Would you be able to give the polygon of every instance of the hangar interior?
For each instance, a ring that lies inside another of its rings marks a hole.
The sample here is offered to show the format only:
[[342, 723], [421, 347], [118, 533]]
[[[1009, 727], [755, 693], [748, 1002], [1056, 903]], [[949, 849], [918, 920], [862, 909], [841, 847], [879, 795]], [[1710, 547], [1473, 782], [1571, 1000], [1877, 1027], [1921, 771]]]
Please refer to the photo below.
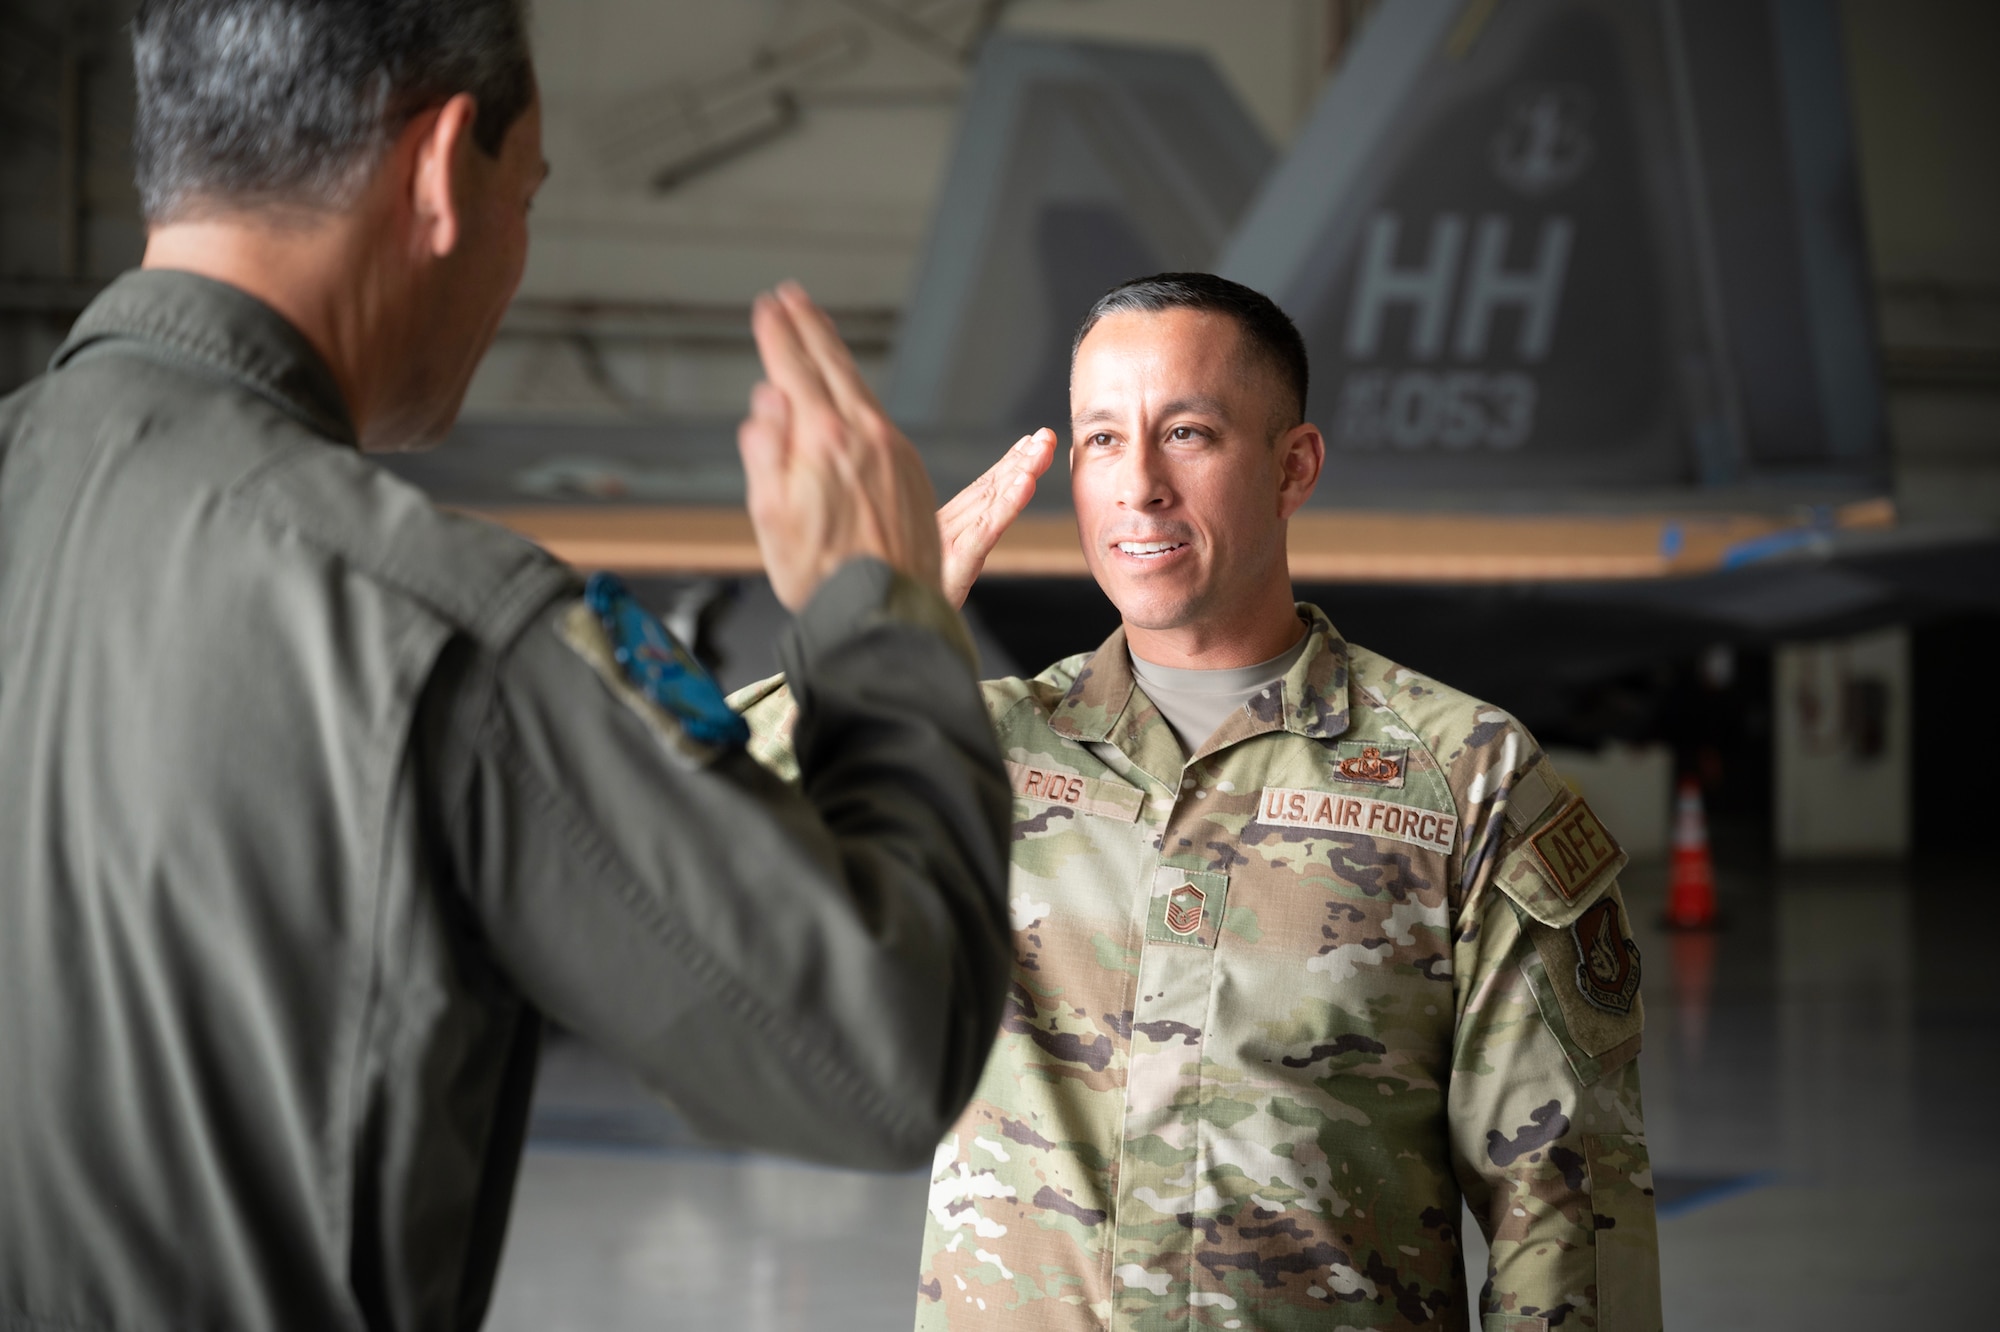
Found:
[[[534, 20], [551, 180], [535, 207], [530, 268], [448, 442], [387, 464], [446, 503], [492, 515], [582, 566], [619, 568], [732, 688], [768, 674], [784, 614], [756, 570], [732, 432], [758, 368], [746, 315], [752, 294], [790, 276], [821, 299], [947, 496], [1029, 429], [1064, 425], [1069, 328], [1101, 289], [1146, 271], [1210, 268], [1272, 294], [1306, 333], [1329, 469], [1292, 536], [1296, 582], [1353, 639], [1507, 708], [1533, 728], [1627, 846], [1652, 1030], [1643, 1056], [1669, 1326], [1770, 1328], [1972, 1323], [1994, 1241], [1988, 1109], [2000, 1087], [2000, 985], [1947, 924], [1995, 886], [1978, 830], [2000, 726], [1982, 694], [2000, 637], [2000, 90], [1988, 72], [2000, 15], [1964, 0], [798, 0], [542, 0]], [[880, 1328], [908, 1317], [926, 1178], [838, 1173], [706, 1149], [605, 1059], [560, 1035], [551, 1042], [492, 1328]], [[130, 173], [128, 0], [9, 0], [0, 25], [0, 393], [36, 374], [78, 311], [144, 244]], [[1118, 620], [1082, 569], [1060, 461], [967, 607], [988, 674], [1022, 674], [1097, 644]], [[1718, 927], [1663, 929], [1680, 780], [1699, 785], [1718, 873]]]

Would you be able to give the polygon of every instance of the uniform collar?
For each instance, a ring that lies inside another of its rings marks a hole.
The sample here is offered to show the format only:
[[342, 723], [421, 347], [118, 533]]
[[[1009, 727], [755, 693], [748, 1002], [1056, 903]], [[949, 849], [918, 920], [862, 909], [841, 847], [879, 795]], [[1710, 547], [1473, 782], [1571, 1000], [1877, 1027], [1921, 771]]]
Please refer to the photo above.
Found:
[[235, 286], [184, 271], [132, 270], [113, 281], [86, 309], [50, 362], [55, 371], [89, 348], [117, 341], [137, 342], [166, 357], [216, 372], [269, 400], [319, 434], [342, 444], [357, 445], [357, 436], [345, 402], [329, 367], [303, 335], [272, 308]]
[[[1253, 698], [1240, 715], [1227, 722], [1194, 758], [1261, 733], [1280, 729], [1312, 739], [1332, 740], [1349, 727], [1349, 675], [1347, 645], [1323, 612], [1308, 603], [1297, 603], [1297, 612], [1307, 625], [1308, 645], [1281, 681], [1280, 697], [1268, 700]], [[1167, 748], [1178, 754], [1178, 747], [1165, 721], [1137, 687], [1122, 625], [1097, 649], [1051, 714], [1049, 725], [1057, 734], [1082, 742], [1110, 742], [1151, 774], [1164, 780], [1163, 766], [1151, 753], [1163, 737]]]

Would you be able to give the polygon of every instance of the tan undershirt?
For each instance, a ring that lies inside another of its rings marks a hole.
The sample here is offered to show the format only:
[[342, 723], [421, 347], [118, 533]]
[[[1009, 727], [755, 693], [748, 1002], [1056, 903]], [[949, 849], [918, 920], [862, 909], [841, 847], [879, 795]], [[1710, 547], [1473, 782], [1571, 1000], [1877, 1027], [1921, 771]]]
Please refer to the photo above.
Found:
[[1298, 642], [1286, 651], [1266, 661], [1243, 667], [1206, 670], [1166, 667], [1130, 655], [1137, 684], [1161, 712], [1186, 754], [1191, 755], [1235, 712], [1261, 690], [1282, 679], [1303, 653], [1310, 635], [1302, 634]]

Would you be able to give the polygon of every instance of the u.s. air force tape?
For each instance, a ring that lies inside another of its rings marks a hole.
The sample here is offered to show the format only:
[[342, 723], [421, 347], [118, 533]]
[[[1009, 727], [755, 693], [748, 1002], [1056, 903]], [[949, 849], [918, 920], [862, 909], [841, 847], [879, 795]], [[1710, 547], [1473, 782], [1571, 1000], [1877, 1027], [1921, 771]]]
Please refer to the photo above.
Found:
[[1272, 787], [1265, 787], [1260, 794], [1257, 819], [1264, 824], [1296, 827], [1326, 832], [1376, 836], [1451, 854], [1458, 822], [1454, 816], [1412, 806], [1339, 793]]

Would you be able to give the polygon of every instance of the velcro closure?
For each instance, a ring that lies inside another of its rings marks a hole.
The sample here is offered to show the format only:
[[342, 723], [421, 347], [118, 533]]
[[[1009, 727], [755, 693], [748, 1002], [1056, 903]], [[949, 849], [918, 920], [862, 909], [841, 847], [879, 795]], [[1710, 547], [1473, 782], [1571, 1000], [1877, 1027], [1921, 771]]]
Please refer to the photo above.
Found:
[[1508, 794], [1505, 817], [1509, 835], [1520, 835], [1535, 826], [1552, 808], [1568, 801], [1574, 794], [1544, 755], [1540, 756], [1514, 783]]

